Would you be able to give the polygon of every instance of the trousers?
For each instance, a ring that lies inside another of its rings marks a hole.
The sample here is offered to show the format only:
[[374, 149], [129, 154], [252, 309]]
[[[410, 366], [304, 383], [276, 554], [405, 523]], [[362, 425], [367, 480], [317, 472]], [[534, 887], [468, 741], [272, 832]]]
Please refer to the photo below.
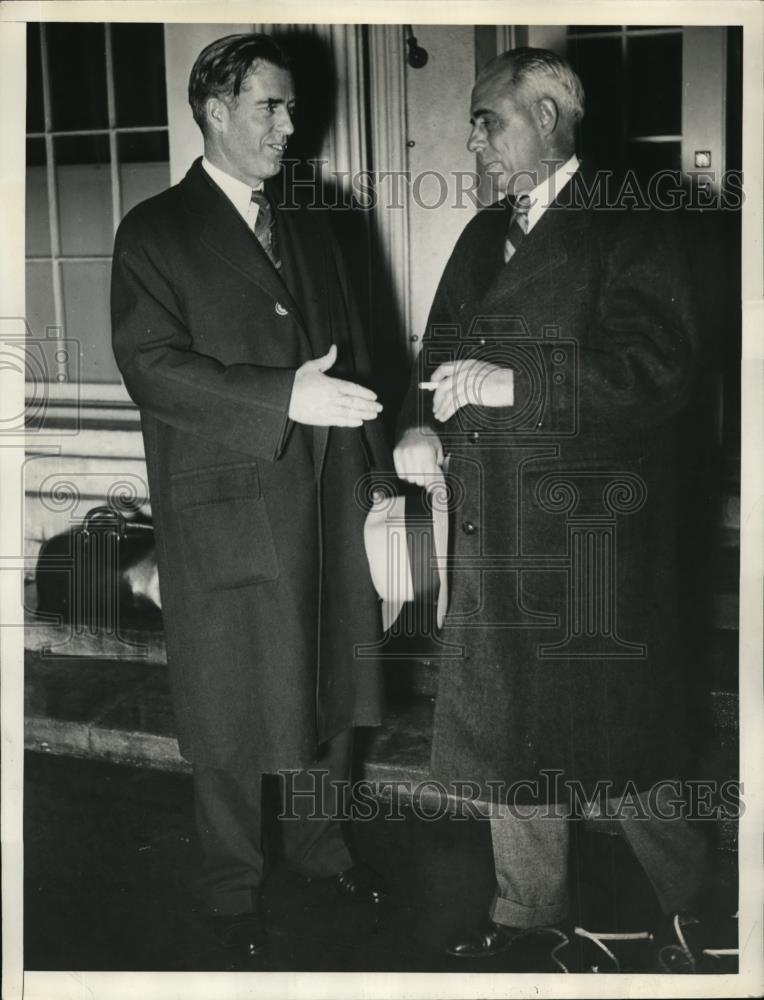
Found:
[[[498, 816], [490, 820], [497, 887], [490, 909], [490, 918], [497, 923], [520, 928], [544, 926], [564, 921], [568, 917], [569, 899], [569, 881], [570, 819], [564, 815], [528, 818], [516, 807], [512, 811], [501, 805]], [[707, 839], [683, 817], [667, 819], [652, 814], [648, 817], [592, 818], [589, 822], [593, 829], [598, 823], [605, 829], [615, 824], [630, 846], [655, 891], [662, 911], [668, 916], [689, 907], [700, 890], [708, 874], [709, 863]]]
[[[266, 871], [262, 835], [263, 831], [262, 774], [235, 767], [220, 769], [194, 765], [193, 776], [196, 825], [203, 857], [203, 874], [199, 884], [209, 912], [215, 915], [230, 915], [252, 911], [257, 905], [257, 897]], [[313, 877], [328, 877], [350, 868], [352, 860], [343, 832], [343, 821], [338, 818], [336, 797], [331, 782], [344, 783], [350, 778], [353, 732], [349, 728], [327, 742], [321, 755], [312, 767], [301, 771], [290, 771], [281, 775], [281, 829], [286, 863], [301, 874]]]

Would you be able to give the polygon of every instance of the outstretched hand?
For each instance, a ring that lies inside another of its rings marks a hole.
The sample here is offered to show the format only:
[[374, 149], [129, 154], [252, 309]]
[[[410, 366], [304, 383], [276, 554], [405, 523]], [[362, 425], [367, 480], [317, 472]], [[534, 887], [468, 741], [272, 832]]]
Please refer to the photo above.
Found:
[[296, 371], [288, 413], [289, 418], [297, 423], [319, 426], [360, 427], [364, 422], [376, 419], [382, 409], [375, 393], [367, 388], [346, 380], [329, 376], [325, 373], [333, 366], [337, 358], [337, 347], [333, 344], [328, 352], [322, 357], [306, 362]]

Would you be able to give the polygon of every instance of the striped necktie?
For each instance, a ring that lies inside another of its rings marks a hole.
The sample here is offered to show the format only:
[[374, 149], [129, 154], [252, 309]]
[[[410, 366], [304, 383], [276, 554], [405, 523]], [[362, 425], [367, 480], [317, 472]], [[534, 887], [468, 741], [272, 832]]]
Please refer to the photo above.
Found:
[[258, 208], [254, 229], [255, 235], [274, 267], [280, 268], [281, 264], [279, 257], [276, 236], [274, 214], [270, 203], [265, 194], [262, 190], [252, 191], [251, 200]]
[[531, 202], [529, 195], [524, 194], [517, 197], [512, 203], [512, 213], [504, 244], [504, 260], [507, 264], [514, 255], [528, 231], [528, 214]]

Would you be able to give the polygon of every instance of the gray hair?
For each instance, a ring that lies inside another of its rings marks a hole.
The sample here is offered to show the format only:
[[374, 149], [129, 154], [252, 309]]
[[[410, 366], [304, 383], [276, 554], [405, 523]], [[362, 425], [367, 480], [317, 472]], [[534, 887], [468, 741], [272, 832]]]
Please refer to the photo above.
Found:
[[584, 113], [584, 90], [579, 78], [566, 60], [549, 50], [538, 48], [525, 47], [514, 49], [501, 54], [489, 63], [479, 74], [479, 81], [496, 76], [505, 76], [508, 85], [518, 88], [526, 98], [537, 99], [547, 96], [555, 99], [562, 114], [573, 124], [581, 120]]

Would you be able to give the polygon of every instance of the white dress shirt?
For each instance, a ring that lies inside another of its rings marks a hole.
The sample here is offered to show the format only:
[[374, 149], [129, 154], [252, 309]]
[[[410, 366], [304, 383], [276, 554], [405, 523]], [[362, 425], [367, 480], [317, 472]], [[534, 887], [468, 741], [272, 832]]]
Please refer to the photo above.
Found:
[[211, 178], [228, 198], [244, 220], [249, 229], [253, 232], [259, 209], [256, 203], [251, 200], [252, 192], [262, 190], [264, 182], [252, 187], [222, 170], [203, 157], [202, 166]]
[[528, 213], [528, 227], [526, 232], [530, 232], [550, 205], [569, 182], [579, 167], [579, 161], [575, 153], [567, 162], [560, 166], [557, 170], [529, 192], [530, 206]]

